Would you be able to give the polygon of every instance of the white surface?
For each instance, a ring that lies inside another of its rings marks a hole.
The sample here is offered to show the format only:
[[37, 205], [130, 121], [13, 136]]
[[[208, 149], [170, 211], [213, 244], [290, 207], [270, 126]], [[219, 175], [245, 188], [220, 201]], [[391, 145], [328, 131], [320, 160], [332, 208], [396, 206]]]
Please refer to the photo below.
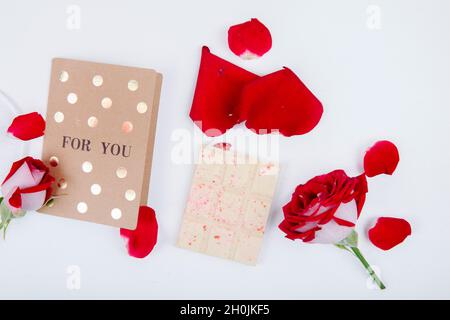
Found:
[[[142, 261], [129, 257], [117, 230], [108, 227], [32, 213], [11, 224], [6, 242], [0, 239], [0, 298], [303, 298], [360, 298], [364, 299], [397, 298], [450, 298], [450, 217], [447, 207], [449, 187], [450, 86], [449, 1], [388, 0], [308, 1], [130, 1], [21, 1], [2, 1], [0, 8], [0, 88], [12, 97], [24, 111], [39, 111], [45, 115], [51, 60], [54, 56], [154, 68], [164, 74], [149, 204], [156, 209], [160, 226], [159, 241], [153, 253]], [[281, 175], [258, 266], [251, 267], [178, 249], [175, 244], [193, 169], [192, 165], [177, 165], [171, 162], [172, 132], [180, 127], [193, 132], [194, 128], [188, 116], [199, 63], [200, 47], [207, 44], [212, 52], [262, 75], [287, 65], [295, 71], [323, 102], [325, 111], [319, 126], [308, 135], [280, 139]], [[394, 175], [370, 179], [368, 199], [357, 229], [361, 235], [360, 247], [370, 262], [380, 267], [387, 291], [371, 290], [366, 285], [367, 276], [355, 257], [332, 246], [310, 245], [286, 240], [277, 227], [282, 218], [280, 207], [288, 200], [295, 186], [318, 174], [341, 168], [352, 174], [360, 172], [364, 150], [378, 139], [391, 139], [400, 149], [401, 161]], [[273, 38], [273, 48], [263, 59], [247, 62], [235, 57], [227, 47], [226, 34], [228, 26], [256, 16], [270, 28]], [[378, 215], [406, 217], [412, 224], [413, 234], [403, 245], [384, 253], [370, 244], [363, 233]], [[68, 30], [66, 8], [73, 3], [81, 8], [81, 30]], [[367, 28], [368, 4], [378, 5], [381, 10], [381, 30]], [[65, 286], [71, 265], [80, 266], [82, 287], [78, 290], [70, 290]], [[42, 141], [31, 142], [32, 155], [39, 156]]]

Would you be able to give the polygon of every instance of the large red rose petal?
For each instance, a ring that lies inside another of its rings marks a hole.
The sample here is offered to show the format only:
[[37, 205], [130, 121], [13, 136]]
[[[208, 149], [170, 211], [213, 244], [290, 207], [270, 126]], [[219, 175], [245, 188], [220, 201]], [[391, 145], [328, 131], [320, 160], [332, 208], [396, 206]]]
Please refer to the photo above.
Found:
[[398, 164], [399, 160], [399, 153], [397, 148], [392, 142], [388, 141], [378, 141], [367, 151], [364, 157], [364, 167], [365, 173], [368, 177], [372, 177], [381, 174], [385, 174], [392, 175], [396, 168]]
[[196, 123], [205, 134], [209, 136], [217, 136], [223, 134], [237, 123], [237, 116], [234, 111], [239, 101], [241, 91], [244, 85], [257, 78], [258, 76], [223, 59], [211, 53], [205, 45], [202, 49], [202, 54], [196, 87], [190, 114], [191, 119]]
[[370, 241], [377, 247], [383, 250], [388, 250], [403, 242], [407, 236], [411, 235], [411, 226], [406, 220], [398, 218], [388, 217], [380, 217], [377, 221], [376, 225], [368, 231]]
[[323, 112], [323, 108], [321, 103], [314, 95], [290, 69], [286, 68], [259, 78], [246, 85], [243, 90], [237, 111], [239, 114], [239, 122], [246, 120], [246, 126], [259, 134], [269, 133], [273, 131], [278, 131], [286, 136], [299, 135], [304, 134], [310, 131], [317, 125], [321, 118]]
[[236, 25], [230, 27], [228, 31], [228, 42], [230, 50], [237, 55], [244, 59], [251, 59], [258, 58], [262, 56], [272, 48], [272, 40], [270, 32], [266, 26], [257, 19], [254, 18], [249, 21]]
[[27, 141], [38, 137], [43, 136], [45, 129], [45, 121], [41, 115], [36, 112], [26, 114], [22, 115], [16, 117], [11, 124], [7, 130], [7, 132], [11, 134], [15, 137], [21, 140]]
[[120, 230], [120, 235], [127, 240], [127, 247], [129, 255], [138, 258], [143, 258], [147, 256], [153, 249], [157, 241], [158, 227], [155, 212], [153, 209], [147, 206], [141, 206], [139, 209], [139, 213], [137, 226], [135, 230], [131, 230], [122, 228]]

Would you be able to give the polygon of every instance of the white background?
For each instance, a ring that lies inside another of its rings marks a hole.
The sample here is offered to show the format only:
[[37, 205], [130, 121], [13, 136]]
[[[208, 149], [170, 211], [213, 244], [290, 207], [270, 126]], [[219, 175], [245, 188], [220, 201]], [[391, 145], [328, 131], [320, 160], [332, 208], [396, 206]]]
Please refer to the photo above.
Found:
[[[156, 211], [160, 227], [158, 244], [147, 259], [138, 260], [128, 256], [118, 230], [109, 227], [33, 213], [11, 224], [6, 241], [0, 240], [0, 298], [222, 298], [226, 299], [251, 298], [291, 299], [328, 298], [388, 299], [401, 298], [450, 298], [450, 214], [447, 208], [449, 187], [450, 85], [450, 1], [383, 0], [199, 1], [80, 1], [3, 1], [0, 5], [0, 88], [16, 102], [23, 112], [38, 111], [45, 115], [51, 60], [53, 56], [153, 68], [164, 74], [149, 201]], [[194, 128], [188, 116], [197, 74], [201, 48], [205, 43], [213, 52], [260, 75], [287, 66], [292, 68], [321, 100], [325, 110], [321, 123], [308, 135], [280, 139], [280, 158], [282, 169], [258, 265], [251, 267], [179, 249], [175, 245], [192, 175], [193, 165], [176, 165], [171, 161], [172, 131], [182, 128], [194, 133]], [[384, 291], [370, 289], [366, 283], [367, 275], [355, 257], [332, 246], [310, 245], [285, 239], [277, 227], [282, 218], [281, 206], [288, 201], [295, 186], [317, 175], [339, 168], [356, 175], [362, 171], [362, 159], [365, 149], [378, 139], [391, 139], [400, 149], [401, 160], [395, 175], [370, 178], [368, 199], [357, 229], [361, 236], [360, 247], [370, 262], [380, 268], [382, 277], [388, 288]], [[273, 39], [273, 49], [259, 61], [244, 61], [232, 54], [227, 45], [227, 28], [256, 16], [270, 28]], [[401, 245], [388, 252], [381, 251], [368, 242], [366, 232], [377, 216], [397, 216], [409, 219], [414, 233]], [[20, 144], [2, 138], [1, 176], [5, 175], [9, 162], [20, 156]], [[81, 27], [76, 31], [66, 27], [68, 5], [78, 5], [81, 10]], [[72, 291], [67, 288], [67, 267], [79, 266], [81, 273], [81, 289]], [[377, 5], [381, 14], [381, 29], [372, 29], [368, 5]], [[40, 157], [41, 139], [28, 144], [32, 155]], [[1, 106], [2, 130], [12, 117], [5, 106]]]

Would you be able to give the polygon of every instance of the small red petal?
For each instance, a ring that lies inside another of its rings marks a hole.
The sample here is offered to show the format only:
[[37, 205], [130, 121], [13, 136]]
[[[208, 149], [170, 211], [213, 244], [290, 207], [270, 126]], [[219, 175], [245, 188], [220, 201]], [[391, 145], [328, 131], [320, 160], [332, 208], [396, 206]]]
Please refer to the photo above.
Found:
[[407, 236], [411, 235], [411, 226], [406, 220], [398, 218], [388, 217], [379, 217], [375, 226], [369, 230], [369, 238], [372, 243], [377, 247], [383, 250], [388, 250], [394, 247], [404, 241]]
[[202, 49], [202, 54], [196, 87], [190, 114], [191, 118], [207, 136], [217, 136], [223, 134], [237, 123], [237, 116], [234, 111], [238, 103], [241, 92], [244, 85], [259, 77], [217, 56], [212, 54], [205, 45]]
[[45, 121], [41, 115], [35, 111], [31, 113], [22, 115], [16, 117], [8, 128], [7, 132], [11, 134], [18, 139], [26, 141], [39, 137], [43, 135], [45, 130]]
[[397, 148], [392, 142], [388, 141], [378, 141], [367, 151], [364, 157], [364, 167], [365, 173], [368, 177], [372, 177], [381, 174], [385, 174], [392, 175], [396, 168], [398, 164], [399, 160], [399, 153]]
[[158, 226], [154, 210], [147, 206], [141, 206], [139, 209], [139, 213], [137, 226], [135, 230], [131, 230], [122, 228], [120, 230], [120, 235], [126, 239], [127, 239], [127, 247], [129, 255], [138, 258], [143, 258], [147, 256], [153, 249], [157, 241]]
[[22, 203], [21, 192], [19, 188], [16, 188], [16, 189], [12, 195], [9, 200], [9, 203], [12, 207], [20, 209], [22, 205]]
[[312, 130], [319, 122], [323, 112], [323, 108], [321, 103], [314, 95], [290, 69], [286, 68], [259, 78], [246, 85], [242, 92], [240, 103], [237, 109], [239, 113], [239, 121], [246, 120], [246, 126], [260, 134], [269, 133], [272, 131], [278, 131], [284, 135], [288, 136], [304, 134]]
[[257, 19], [254, 18], [249, 21], [236, 25], [230, 27], [228, 31], [228, 43], [231, 51], [242, 58], [247, 59], [257, 58], [262, 56], [272, 48], [272, 40], [270, 32], [266, 26]]
[[332, 218], [338, 225], [343, 226], [350, 227], [354, 227], [355, 225], [355, 224], [346, 220], [338, 218], [333, 216]]

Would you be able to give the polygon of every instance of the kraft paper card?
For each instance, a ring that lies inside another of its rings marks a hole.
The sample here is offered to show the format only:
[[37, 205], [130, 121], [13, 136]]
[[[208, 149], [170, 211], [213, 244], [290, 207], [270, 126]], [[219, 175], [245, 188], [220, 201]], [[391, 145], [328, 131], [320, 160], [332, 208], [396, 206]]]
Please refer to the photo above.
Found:
[[255, 266], [260, 249], [267, 220], [269, 213], [278, 175], [279, 168], [277, 164], [259, 162], [254, 159], [250, 160], [245, 156], [234, 151], [213, 146], [203, 147], [199, 163], [196, 167], [188, 200], [178, 240], [178, 246], [184, 248], [210, 255], [233, 260]]
[[136, 229], [139, 205], [147, 204], [147, 200], [162, 75], [153, 70], [57, 58], [53, 59], [47, 113], [47, 124], [44, 140], [42, 159], [50, 168], [51, 174], [56, 178], [55, 189], [56, 198], [51, 207], [40, 209], [43, 213], [130, 229]]

